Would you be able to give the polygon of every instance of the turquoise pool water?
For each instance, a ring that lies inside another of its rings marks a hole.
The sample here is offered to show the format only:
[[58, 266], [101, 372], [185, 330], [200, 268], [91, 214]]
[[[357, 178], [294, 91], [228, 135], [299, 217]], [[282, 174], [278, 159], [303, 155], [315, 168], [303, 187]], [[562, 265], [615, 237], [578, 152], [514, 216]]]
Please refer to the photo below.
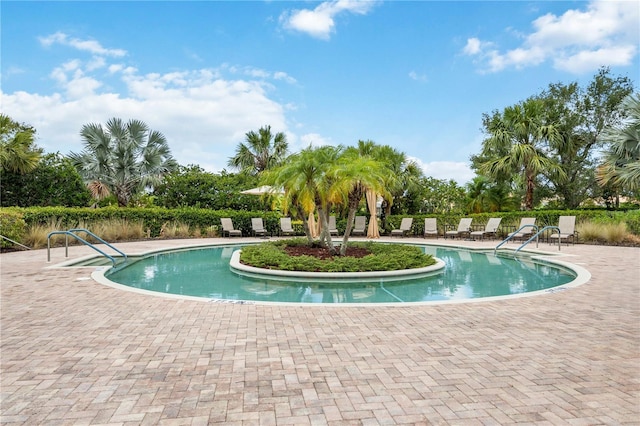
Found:
[[239, 275], [229, 269], [229, 260], [233, 251], [240, 249], [241, 245], [200, 248], [158, 253], [135, 260], [125, 267], [107, 271], [104, 276], [111, 281], [143, 290], [187, 296], [238, 301], [294, 302], [301, 303], [394, 303], [440, 301], [482, 298], [511, 295], [548, 289], [572, 282], [577, 274], [566, 268], [525, 257], [515, 258], [490, 251], [484, 252], [433, 246], [423, 246], [424, 251], [444, 261], [446, 266], [442, 272], [431, 276], [405, 280], [387, 281], [380, 279], [347, 283], [322, 280], [311, 281], [299, 279], [288, 281], [276, 278], [255, 278]]

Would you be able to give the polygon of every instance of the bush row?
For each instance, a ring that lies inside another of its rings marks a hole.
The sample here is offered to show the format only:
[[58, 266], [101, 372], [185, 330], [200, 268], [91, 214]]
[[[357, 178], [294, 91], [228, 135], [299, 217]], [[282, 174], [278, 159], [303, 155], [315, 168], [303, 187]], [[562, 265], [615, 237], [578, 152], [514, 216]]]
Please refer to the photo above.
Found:
[[[280, 229], [279, 220], [281, 216], [280, 212], [266, 211], [216, 210], [189, 208], [168, 209], [156, 207], [152, 208], [126, 208], [108, 207], [96, 209], [86, 208], [43, 207], [12, 208], [0, 208], [0, 234], [21, 243], [27, 228], [55, 223], [63, 230], [76, 227], [80, 224], [90, 225], [109, 220], [124, 220], [134, 223], [142, 223], [146, 234], [152, 238], [160, 237], [164, 226], [171, 223], [183, 223], [194, 229], [203, 230], [202, 234], [210, 235], [209, 231], [212, 227], [220, 229], [220, 218], [227, 217], [231, 218], [235, 228], [240, 229], [245, 237], [251, 235], [251, 217], [261, 217], [268, 232], [273, 235], [277, 235]], [[509, 212], [473, 214], [466, 216], [473, 218], [472, 225], [484, 225], [490, 217], [502, 217], [501, 227], [505, 230], [517, 227], [522, 217], [536, 216], [538, 226], [557, 225], [559, 217], [564, 215], [575, 216], [577, 224], [588, 222], [595, 224], [608, 224], [625, 223], [628, 231], [635, 235], [640, 235], [640, 211], [568, 210], [543, 210], [545, 211]], [[412, 230], [412, 235], [422, 235], [424, 230], [424, 218], [429, 217], [436, 217], [441, 235], [447, 226], [456, 227], [462, 216], [450, 214], [412, 216], [414, 220]], [[381, 234], [390, 234], [391, 230], [399, 228], [403, 215], [392, 215], [386, 217], [381, 227]], [[338, 218], [337, 225], [339, 232], [343, 233], [346, 226], [346, 218]], [[297, 235], [303, 235], [302, 225], [300, 221], [293, 221]], [[2, 247], [13, 245], [2, 239]]]

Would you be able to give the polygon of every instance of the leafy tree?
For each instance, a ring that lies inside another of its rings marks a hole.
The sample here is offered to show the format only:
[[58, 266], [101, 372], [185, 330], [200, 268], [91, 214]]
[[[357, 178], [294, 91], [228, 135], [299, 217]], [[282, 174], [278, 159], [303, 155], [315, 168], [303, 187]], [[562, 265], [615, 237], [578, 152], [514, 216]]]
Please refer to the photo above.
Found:
[[2, 207], [15, 206], [25, 207], [34, 206], [52, 206], [83, 207], [88, 205], [91, 200], [91, 195], [79, 174], [69, 160], [57, 153], [55, 154], [45, 154], [33, 171], [23, 174], [6, 170], [0, 170], [0, 180], [2, 184], [0, 190], [0, 199]]
[[538, 175], [544, 173], [548, 175], [556, 175], [560, 180], [567, 174], [561, 169], [556, 161], [548, 156], [547, 152], [551, 149], [557, 149], [563, 141], [556, 124], [547, 122], [544, 112], [544, 103], [538, 99], [530, 98], [514, 106], [508, 107], [501, 113], [494, 111], [493, 116], [483, 115], [483, 125], [488, 136], [483, 142], [481, 158], [486, 159], [478, 165], [481, 174], [488, 176], [497, 180], [503, 180], [511, 174], [522, 174], [525, 185], [525, 196], [524, 205], [527, 210], [532, 210], [534, 203], [534, 192]]
[[565, 208], [575, 208], [588, 197], [595, 197], [599, 190], [595, 177], [595, 164], [597, 160], [597, 150], [602, 147], [601, 135], [605, 128], [619, 124], [625, 113], [618, 108], [622, 100], [633, 91], [632, 81], [626, 77], [611, 77], [609, 69], [605, 67], [600, 69], [586, 88], [581, 88], [576, 81], [567, 85], [560, 83], [552, 84], [538, 97], [544, 102], [546, 115], [550, 121], [555, 123], [563, 140], [549, 155], [554, 156], [567, 177], [560, 179], [553, 175], [547, 176], [553, 193], [561, 196]]
[[15, 173], [23, 174], [34, 170], [37, 166], [43, 151], [35, 146], [35, 129], [27, 125], [19, 123], [13, 120], [9, 116], [0, 113], [0, 169]]
[[273, 136], [270, 125], [259, 128], [258, 132], [250, 131], [245, 135], [245, 142], [238, 145], [235, 155], [229, 159], [228, 165], [243, 172], [247, 172], [254, 175], [281, 164], [283, 159], [287, 156], [288, 146], [285, 133], [279, 132]]
[[83, 140], [84, 150], [80, 153], [71, 153], [69, 157], [89, 187], [94, 197], [99, 199], [111, 193], [116, 196], [119, 206], [127, 206], [135, 195], [161, 182], [163, 176], [176, 169], [177, 164], [172, 156], [166, 139], [162, 133], [150, 129], [144, 122], [133, 119], [125, 123], [119, 118], [112, 118], [105, 125], [91, 123], [83, 126], [80, 133]]
[[598, 177], [601, 184], [605, 185], [610, 183], [616, 186], [632, 190], [640, 190], [640, 94], [635, 94], [628, 97], [624, 100], [622, 106], [628, 116], [628, 120], [621, 125], [608, 127], [602, 134], [602, 140], [608, 143], [609, 147], [604, 156], [604, 160], [598, 171]]
[[417, 214], [438, 214], [451, 213], [458, 214], [464, 212], [465, 206], [465, 192], [464, 188], [460, 187], [455, 180], [442, 180], [431, 177], [421, 177], [416, 184], [417, 189], [408, 192], [407, 198], [415, 199], [418, 204], [416, 210], [411, 212]]
[[187, 167], [181, 166], [176, 170], [166, 175], [162, 183], [156, 186], [153, 193], [156, 198], [156, 204], [163, 207], [174, 208], [187, 206], [217, 210], [231, 209], [236, 210], [265, 210], [269, 208], [267, 201], [253, 195], [244, 195], [239, 192], [259, 185], [257, 177], [243, 173], [236, 174], [225, 171], [216, 174], [207, 172], [199, 166], [192, 165]]

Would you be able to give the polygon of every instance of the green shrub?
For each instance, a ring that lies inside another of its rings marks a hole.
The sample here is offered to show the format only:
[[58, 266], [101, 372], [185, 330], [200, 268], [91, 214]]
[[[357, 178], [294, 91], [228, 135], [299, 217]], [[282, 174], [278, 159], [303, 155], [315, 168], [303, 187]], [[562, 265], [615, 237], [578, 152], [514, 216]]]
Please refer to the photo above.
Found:
[[[22, 212], [12, 209], [4, 209], [0, 209], [0, 235], [17, 242], [22, 243], [27, 227]], [[2, 238], [0, 241], [0, 246], [4, 248], [13, 246], [15, 245], [11, 242]]]
[[244, 247], [241, 254], [241, 262], [255, 267], [281, 270], [318, 272], [352, 272], [381, 271], [420, 268], [435, 264], [435, 259], [430, 255], [424, 253], [421, 248], [415, 246], [395, 244], [385, 244], [370, 242], [353, 242], [348, 246], [363, 248], [369, 251], [369, 255], [359, 258], [347, 256], [342, 257], [336, 256], [329, 260], [322, 260], [312, 256], [289, 256], [285, 251], [286, 246], [308, 245], [305, 239], [294, 239], [275, 241]]

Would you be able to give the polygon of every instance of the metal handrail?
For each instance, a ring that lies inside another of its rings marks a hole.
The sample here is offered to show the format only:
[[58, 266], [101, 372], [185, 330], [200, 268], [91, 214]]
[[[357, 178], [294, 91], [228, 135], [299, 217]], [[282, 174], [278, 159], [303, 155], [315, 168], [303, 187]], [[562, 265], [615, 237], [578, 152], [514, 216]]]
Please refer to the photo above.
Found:
[[[537, 232], [537, 233], [524, 243], [517, 249], [516, 250], [514, 254], [515, 254], [535, 238], [536, 240], [536, 249], [538, 246], [538, 241], [537, 237], [543, 232], [548, 229], [556, 229], [559, 235], [561, 234], [560, 228], [556, 226], [546, 226]], [[558, 238], [558, 243], [559, 241], [558, 247], [560, 252], [561, 246], [561, 240], [562, 239]]]
[[499, 248], [504, 244], [515, 237], [520, 231], [524, 229], [529, 227], [533, 227], [536, 231], [536, 237], [537, 235], [538, 229], [537, 225], [529, 224], [520, 227], [519, 229], [512, 233], [505, 239], [494, 248], [494, 256], [496, 253], [498, 248]]
[[50, 240], [52, 235], [65, 235], [65, 257], [68, 257], [68, 237], [71, 236], [86, 245], [108, 258], [112, 263], [115, 268], [117, 262], [114, 257], [101, 250], [91, 243], [74, 233], [77, 232], [85, 232], [92, 236], [123, 256], [124, 260], [128, 260], [126, 254], [116, 248], [91, 232], [82, 228], [77, 228], [64, 231], [53, 231], [48, 234], [47, 239], [47, 262], [50, 262]]
[[14, 244], [24, 248], [28, 250], [31, 250], [31, 248], [27, 246], [13, 240], [5, 236], [1, 235], [0, 234], [0, 239], [3, 239], [8, 241]]

